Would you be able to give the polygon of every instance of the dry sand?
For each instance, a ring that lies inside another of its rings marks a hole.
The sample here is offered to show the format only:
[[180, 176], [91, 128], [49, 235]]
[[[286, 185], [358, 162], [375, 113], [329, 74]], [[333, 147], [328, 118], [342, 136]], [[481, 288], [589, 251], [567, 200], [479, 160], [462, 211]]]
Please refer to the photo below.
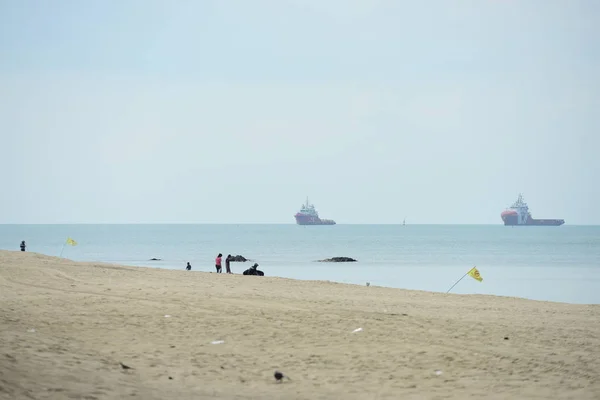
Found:
[[[124, 398], [155, 399], [386, 399], [545, 398], [600, 399], [600, 305], [572, 305], [493, 296], [444, 294], [288, 279], [167, 270], [82, 263], [30, 253], [0, 251], [0, 399], [109, 399]], [[276, 385], [273, 375], [277, 369], [293, 379]], [[119, 362], [134, 368], [124, 371]], [[239, 272], [244, 264], [235, 264]]]

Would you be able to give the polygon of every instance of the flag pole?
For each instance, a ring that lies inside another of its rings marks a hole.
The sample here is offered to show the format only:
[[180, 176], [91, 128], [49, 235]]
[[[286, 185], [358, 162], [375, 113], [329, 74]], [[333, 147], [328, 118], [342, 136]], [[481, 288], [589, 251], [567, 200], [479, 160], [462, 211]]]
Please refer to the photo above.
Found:
[[62, 249], [61, 247], [61, 251], [59, 257], [62, 257], [62, 254], [66, 245], [66, 240], [63, 244]]
[[446, 293], [449, 293], [452, 288], [456, 286], [459, 282], [471, 272], [475, 267], [474, 267], [466, 273], [457, 281], [450, 287]]

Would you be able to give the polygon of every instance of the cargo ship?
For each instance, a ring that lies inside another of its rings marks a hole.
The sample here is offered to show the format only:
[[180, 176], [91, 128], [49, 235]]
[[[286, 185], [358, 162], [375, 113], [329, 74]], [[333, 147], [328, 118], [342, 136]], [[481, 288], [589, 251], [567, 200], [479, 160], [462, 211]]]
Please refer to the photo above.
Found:
[[310, 204], [307, 197], [306, 203], [302, 205], [301, 209], [295, 215], [296, 223], [299, 225], [334, 225], [337, 223], [335, 221], [328, 219], [321, 219], [318, 214], [314, 206], [315, 205]]
[[534, 219], [532, 217], [527, 204], [524, 200], [522, 195], [519, 194], [517, 201], [512, 204], [512, 206], [501, 213], [501, 217], [505, 226], [560, 226], [566, 222], [562, 219]]

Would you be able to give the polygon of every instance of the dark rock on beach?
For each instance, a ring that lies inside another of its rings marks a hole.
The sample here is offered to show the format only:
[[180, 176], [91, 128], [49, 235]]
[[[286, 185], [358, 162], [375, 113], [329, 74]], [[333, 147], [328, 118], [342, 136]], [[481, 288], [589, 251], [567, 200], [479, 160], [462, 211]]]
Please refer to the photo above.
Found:
[[319, 262], [354, 262], [358, 261], [354, 259], [349, 257], [335, 257], [331, 258], [322, 260], [319, 260]]
[[247, 259], [244, 256], [240, 255], [235, 255], [237, 256], [232, 256], [230, 260], [232, 262], [242, 262], [251, 261]]

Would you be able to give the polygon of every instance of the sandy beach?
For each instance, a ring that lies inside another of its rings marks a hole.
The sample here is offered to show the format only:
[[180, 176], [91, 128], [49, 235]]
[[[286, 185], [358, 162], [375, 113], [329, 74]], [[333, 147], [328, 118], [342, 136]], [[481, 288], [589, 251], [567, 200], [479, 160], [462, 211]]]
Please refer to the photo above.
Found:
[[[493, 296], [445, 294], [276, 278], [250, 276], [167, 270], [78, 262], [31, 253], [0, 251], [0, 399], [209, 399], [456, 399], [475, 398], [498, 399], [600, 399], [600, 306], [563, 304]], [[276, 369], [292, 378], [277, 384], [272, 376]], [[234, 264], [237, 272], [250, 266], [245, 264]]]

